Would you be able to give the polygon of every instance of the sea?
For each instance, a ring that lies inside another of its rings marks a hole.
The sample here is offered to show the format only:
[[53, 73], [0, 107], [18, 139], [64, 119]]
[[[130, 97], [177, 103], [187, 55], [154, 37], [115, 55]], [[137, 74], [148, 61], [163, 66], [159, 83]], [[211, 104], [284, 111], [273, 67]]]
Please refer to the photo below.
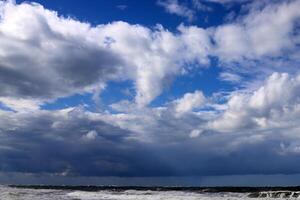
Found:
[[285, 187], [281, 188], [277, 187], [267, 188], [269, 187], [258, 188], [250, 187], [252, 188], [244, 187], [241, 188], [237, 187], [211, 187], [207, 188], [187, 187], [128, 187], [106, 186], [94, 187], [96, 186], [0, 186], [0, 200], [224, 200], [230, 200], [247, 199], [251, 200], [260, 199], [260, 200], [267, 199], [300, 199], [300, 187]]

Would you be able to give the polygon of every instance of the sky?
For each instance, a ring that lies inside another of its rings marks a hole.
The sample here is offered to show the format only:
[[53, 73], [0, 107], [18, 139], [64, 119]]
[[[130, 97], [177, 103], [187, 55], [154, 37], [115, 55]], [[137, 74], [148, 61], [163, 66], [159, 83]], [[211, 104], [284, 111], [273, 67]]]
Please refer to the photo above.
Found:
[[146, 0], [78, 1], [66, 0], [0, 1], [0, 183], [29, 184], [90, 184], [187, 185], [300, 185], [300, 22], [300, 0]]

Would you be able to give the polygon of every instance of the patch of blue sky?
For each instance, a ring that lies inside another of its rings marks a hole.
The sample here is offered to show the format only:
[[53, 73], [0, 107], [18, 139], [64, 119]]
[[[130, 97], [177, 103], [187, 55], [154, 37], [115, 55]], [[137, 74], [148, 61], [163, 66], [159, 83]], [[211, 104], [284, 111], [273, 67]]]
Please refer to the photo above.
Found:
[[212, 59], [210, 67], [206, 68], [202, 68], [196, 67], [195, 72], [186, 74], [188, 75], [178, 76], [170, 86], [170, 87], [166, 88], [164, 92], [151, 103], [151, 106], [160, 106], [166, 103], [171, 101], [182, 97], [186, 93], [192, 93], [197, 90], [202, 91], [205, 96], [208, 97], [212, 96], [216, 92], [229, 92], [236, 89], [238, 86], [229, 82], [221, 80], [219, 77], [220, 74], [223, 70], [221, 66], [218, 66], [218, 60]]
[[79, 94], [73, 95], [68, 97], [60, 98], [52, 102], [45, 103], [39, 107], [45, 110], [56, 110], [63, 109], [71, 107], [84, 106], [88, 110], [93, 112], [99, 110], [99, 109], [104, 110], [111, 110], [110, 105], [118, 102], [125, 99], [131, 101], [133, 100], [134, 96], [132, 95], [134, 90], [132, 81], [124, 81], [122, 82], [109, 82], [104, 90], [100, 94], [99, 98], [95, 98], [95, 94], [91, 93]]
[[[172, 31], [176, 30], [179, 24], [186, 23], [205, 28], [217, 25], [223, 23], [225, 15], [226, 16], [234, 11], [239, 11], [240, 7], [238, 5], [229, 9], [219, 4], [213, 3], [206, 3], [213, 11], [213, 15], [211, 11], [199, 10], [195, 10], [195, 18], [193, 21], [189, 22], [180, 17], [165, 12], [164, 8], [158, 6], [155, 0], [145, 0], [141, 1], [133, 0], [96, 1], [75, 0], [50, 0], [52, 1], [44, 0], [34, 0], [38, 3], [49, 9], [57, 11], [59, 15], [75, 18], [81, 21], [91, 23], [92, 25], [96, 25], [110, 23], [114, 21], [124, 21], [133, 24], [139, 24], [150, 27], [153, 27], [157, 24], [161, 24], [166, 28]], [[191, 2], [179, 1], [192, 9]], [[28, 2], [23, 0], [17, 0], [17, 3]], [[126, 6], [125, 9], [120, 9], [119, 5]]]
[[102, 91], [100, 95], [101, 101], [104, 105], [110, 105], [114, 103], [116, 103], [122, 100], [126, 100], [130, 101], [134, 100], [135, 90], [133, 81], [131, 81], [127, 80], [129, 81], [116, 82], [110, 81], [112, 82], [108, 82], [107, 87]]
[[40, 106], [41, 109], [46, 110], [58, 110], [67, 108], [72, 107], [83, 106], [88, 110], [93, 110], [95, 109], [97, 105], [96, 104], [93, 100], [93, 94], [91, 93], [87, 93], [83, 94], [76, 94], [68, 97], [60, 98], [59, 98], [52, 102], [45, 103]]

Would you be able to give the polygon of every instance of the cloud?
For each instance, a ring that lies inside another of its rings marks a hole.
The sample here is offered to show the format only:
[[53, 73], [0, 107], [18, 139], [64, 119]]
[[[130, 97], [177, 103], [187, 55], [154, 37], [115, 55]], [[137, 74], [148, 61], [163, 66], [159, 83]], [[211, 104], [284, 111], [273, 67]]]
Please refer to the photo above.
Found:
[[265, 84], [252, 92], [242, 93], [237, 92], [231, 96], [227, 104], [227, 108], [220, 118], [210, 123], [210, 127], [221, 132], [228, 132], [237, 131], [245, 129], [249, 130], [294, 127], [298, 122], [297, 117], [299, 114], [299, 98], [300, 80], [299, 75], [294, 77], [286, 73], [274, 73], [266, 80]]
[[189, 136], [192, 138], [198, 137], [202, 132], [203, 131], [195, 129], [193, 130], [192, 130]]
[[169, 14], [174, 14], [179, 16], [187, 18], [188, 21], [193, 21], [195, 17], [195, 12], [193, 10], [182, 4], [179, 4], [177, 0], [171, 0], [163, 1], [165, 0], [160, 0], [156, 2], [158, 3], [157, 4], [165, 8], [166, 12], [171, 13]]
[[[295, 24], [300, 15], [297, 11], [300, 6], [299, 1], [292, 1], [279, 4], [271, 4], [259, 10], [254, 9], [247, 15], [241, 19], [239, 23], [233, 23], [217, 27], [214, 38], [217, 46], [215, 52], [223, 61], [238, 61], [246, 59], [259, 59], [264, 56], [277, 57], [297, 48], [295, 43], [296, 37], [293, 33], [295, 29]], [[279, 20], [272, 20], [277, 17]]]
[[[56, 111], [39, 111], [23, 113], [5, 112], [1, 112], [1, 118], [5, 119], [0, 122], [1, 131], [0, 136], [2, 140], [1, 145], [5, 143], [12, 148], [8, 149], [4, 149], [0, 152], [2, 160], [1, 165], [1, 171], [15, 171], [33, 173], [44, 173], [55, 174], [62, 173], [68, 170], [70, 174], [76, 175], [81, 174], [89, 175], [89, 173], [94, 174], [100, 173], [104, 174], [109, 173], [121, 173], [122, 162], [117, 160], [117, 156], [110, 155], [106, 156], [105, 154], [115, 154], [123, 148], [129, 148], [130, 142], [126, 145], [123, 140], [131, 134], [125, 130], [120, 130], [98, 119], [97, 114], [85, 112], [80, 108], [64, 110]], [[100, 153], [99, 156], [94, 157], [95, 153]], [[97, 137], [97, 133], [101, 133], [101, 137]], [[25, 159], [18, 159], [21, 155]], [[101, 170], [96, 172], [100, 165]], [[114, 156], [116, 160], [111, 160]], [[117, 167], [121, 170], [118, 172]], [[85, 163], [84, 167], [81, 163]], [[115, 148], [111, 149], [112, 145]]]
[[180, 99], [178, 99], [174, 101], [175, 107], [175, 114], [179, 116], [183, 114], [191, 111], [194, 109], [198, 108], [204, 104], [205, 100], [205, 98], [202, 92], [200, 91], [196, 91], [193, 93], [187, 93]]
[[97, 138], [98, 134], [95, 130], [93, 130], [89, 131], [85, 136], [84, 134], [83, 139], [88, 141], [91, 140], [95, 140]]
[[22, 111], [38, 110], [41, 103], [39, 100], [35, 100], [29, 99], [31, 100], [25, 99], [19, 99], [7, 97], [0, 97], [0, 102], [1, 102], [9, 108], [15, 111], [24, 112]]
[[[89, 24], [80, 22], [73, 19], [60, 17], [56, 12], [47, 10], [40, 5], [23, 3], [18, 5], [2, 2], [1, 7], [1, 22], [0, 26], [1, 34], [1, 49], [0, 78], [2, 89], [0, 95], [4, 97], [48, 100], [71, 95], [75, 93], [92, 92], [101, 89], [107, 80], [134, 80], [137, 92], [136, 99], [137, 104], [144, 106], [148, 104], [163, 91], [164, 85], [171, 81], [174, 76], [181, 73], [184, 63], [189, 63], [195, 61], [203, 63], [207, 61], [205, 50], [209, 44], [205, 31], [200, 28], [181, 28], [182, 34], [174, 34], [160, 26], [152, 30], [140, 25], [131, 25], [125, 22], [119, 22], [93, 27]], [[199, 44], [205, 44], [203, 48], [196, 49], [191, 43], [195, 41]], [[193, 52], [181, 54], [183, 48]], [[38, 38], [35, 33], [39, 32]]]
[[[142, 116], [138, 116], [138, 121], [132, 119], [131, 123], [142, 126], [148, 137], [152, 137], [152, 142], [135, 139], [141, 136], [142, 132], [130, 131], [112, 123], [117, 123], [121, 124], [121, 120], [131, 120], [132, 114], [122, 116], [119, 114], [111, 115], [114, 119], [109, 123], [103, 120], [109, 117], [99, 113], [92, 113], [79, 108], [73, 108], [57, 111], [39, 111], [24, 113], [5, 112], [1, 111], [0, 135], [0, 146], [5, 148], [0, 148], [1, 162], [1, 172], [9, 172], [43, 174], [55, 176], [119, 176], [124, 177], [147, 176], [183, 176], [241, 174], [271, 174], [283, 172], [287, 174], [299, 173], [299, 156], [286, 149], [290, 149], [287, 137], [276, 132], [269, 134], [263, 133], [257, 134], [233, 133], [221, 134], [193, 129], [201, 121], [194, 115], [190, 115], [185, 118], [176, 119], [166, 110], [159, 110], [155, 109]], [[90, 130], [98, 132], [99, 136], [89, 140], [82, 140], [82, 136], [87, 134]]]
[[193, 7], [197, 10], [202, 11], [211, 11], [214, 10], [210, 7], [204, 4], [203, 1], [199, 0], [192, 0], [191, 2]]
[[205, 2], [216, 3], [224, 5], [233, 4], [241, 4], [249, 2], [252, 2], [249, 0], [202, 0], [200, 1]]
[[121, 10], [125, 10], [129, 7], [126, 5], [117, 5], [117, 8]]
[[[127, 63], [124, 75], [135, 81], [136, 95], [135, 100], [138, 105], [142, 107], [149, 104], [154, 99], [161, 94], [165, 87], [171, 84], [172, 80], [178, 75], [182, 74], [182, 72], [187, 65], [192, 63], [206, 66], [209, 62], [206, 51], [209, 47], [209, 36], [202, 28], [181, 26], [177, 35], [165, 29], [160, 25], [159, 25], [153, 30], [140, 25], [133, 25], [123, 22], [116, 22], [101, 27], [101, 30], [104, 35], [108, 35], [116, 41], [110, 46], [111, 50], [119, 54], [123, 60]], [[195, 43], [200, 46], [197, 48], [195, 47]]]
[[235, 83], [240, 82], [242, 78], [240, 78], [242, 77], [238, 75], [233, 73], [227, 72], [223, 72], [221, 73], [220, 73], [219, 77], [221, 80], [230, 82]]
[[1, 43], [0, 52], [0, 83], [2, 88], [0, 94], [1, 97], [32, 99], [52, 99], [86, 91], [91, 91], [116, 75], [122, 62], [119, 56], [101, 46], [101, 41], [95, 42], [97, 39], [94, 34], [95, 29], [91, 28], [89, 24], [80, 23], [72, 19], [66, 18], [58, 17], [56, 12], [44, 9], [41, 5], [35, 4], [24, 4], [17, 5], [9, 3], [1, 2], [1, 20], [0, 25], [1, 35], [0, 39]]

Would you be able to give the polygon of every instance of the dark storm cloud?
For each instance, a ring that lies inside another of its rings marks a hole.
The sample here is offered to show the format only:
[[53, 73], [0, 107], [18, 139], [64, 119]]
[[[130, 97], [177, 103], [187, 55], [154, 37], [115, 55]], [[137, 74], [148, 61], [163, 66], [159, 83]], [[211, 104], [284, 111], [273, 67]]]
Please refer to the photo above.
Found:
[[[78, 108], [62, 111], [40, 111], [30, 114], [5, 112], [1, 114], [2, 119], [0, 137], [0, 168], [2, 172], [14, 172], [44, 174], [51, 174], [61, 176], [144, 176], [150, 177], [155, 176], [189, 176], [247, 174], [274, 174], [279, 173], [292, 174], [300, 172], [299, 156], [292, 154], [285, 155], [278, 153], [281, 149], [280, 144], [285, 141], [279, 133], [277, 137], [266, 136], [265, 140], [254, 140], [249, 134], [249, 138], [241, 139], [246, 136], [232, 134], [226, 135], [212, 134], [205, 134], [201, 137], [182, 141], [177, 143], [159, 142], [152, 143], [142, 142], [134, 139], [138, 134], [108, 124], [102, 121], [98, 114], [89, 113]], [[95, 137], [86, 136], [92, 131], [96, 133]]]
[[[70, 170], [70, 173], [81, 174], [95, 173], [95, 166], [100, 166], [102, 162], [104, 164], [99, 170], [104, 173], [108, 171], [117, 171], [112, 165], [119, 162], [118, 159], [115, 161], [110, 159], [114, 158], [114, 154], [121, 152], [123, 140], [129, 133], [122, 131], [117, 128], [100, 121], [95, 122], [90, 119], [79, 111], [70, 111], [65, 116], [44, 112], [27, 116], [7, 116], [6, 127], [1, 129], [1, 133], [2, 145], [9, 148], [1, 149], [1, 171], [13, 171], [43, 173], [61, 173]], [[91, 130], [97, 131], [98, 137], [92, 140], [87, 140], [83, 137]], [[12, 130], [9, 126], [12, 120], [18, 120], [19, 124], [15, 124]]]

